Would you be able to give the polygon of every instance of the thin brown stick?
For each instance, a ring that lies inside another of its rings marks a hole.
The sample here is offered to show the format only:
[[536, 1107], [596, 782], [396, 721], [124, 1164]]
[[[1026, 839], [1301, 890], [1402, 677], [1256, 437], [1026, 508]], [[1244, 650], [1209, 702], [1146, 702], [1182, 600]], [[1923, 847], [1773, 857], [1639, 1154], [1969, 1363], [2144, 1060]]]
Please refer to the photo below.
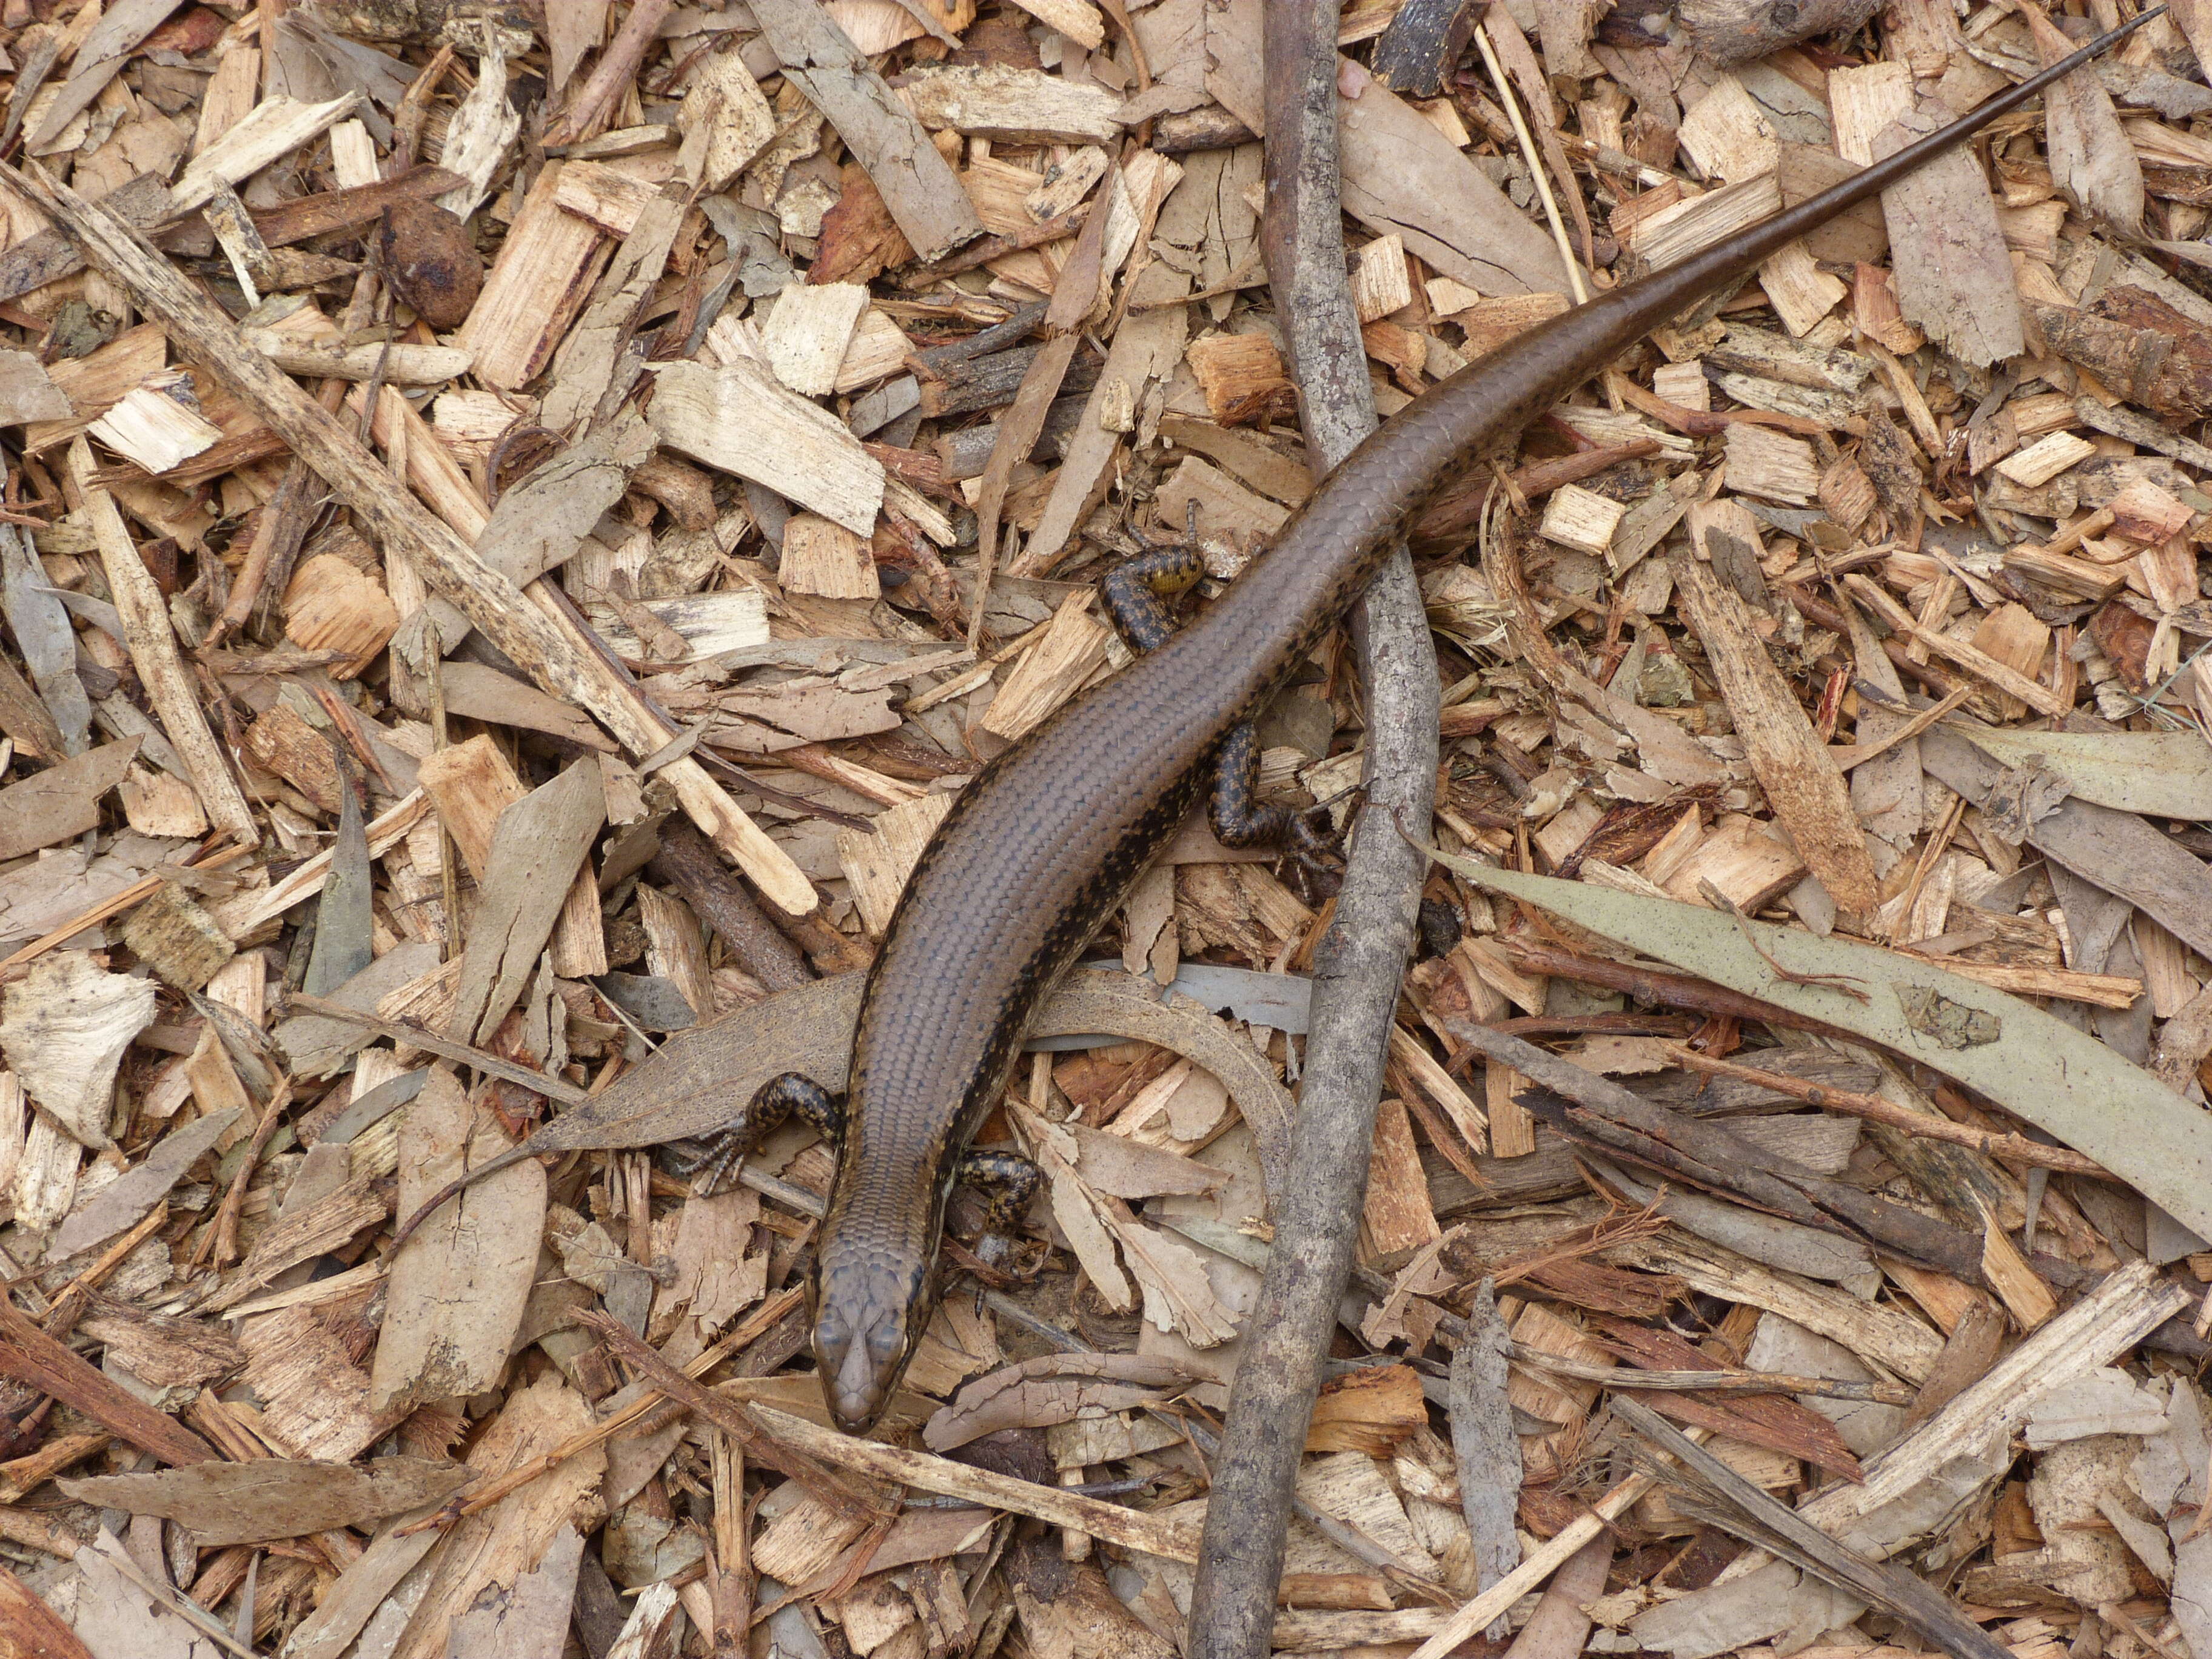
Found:
[[[1188, 1626], [1187, 1648], [1210, 1659], [1267, 1659], [1298, 1465], [1340, 1298], [1352, 1265], [1376, 1112], [1425, 862], [1392, 824], [1427, 824], [1432, 817], [1438, 748], [1438, 681], [1423, 600], [1403, 549], [1381, 570], [1352, 620], [1369, 720], [1365, 799], [1321, 953], [1289, 1180], [1271, 1195], [1275, 1233], [1261, 1295], [1270, 1317], [1249, 1323], [1224, 1423]], [[1339, 463], [1375, 426], [1372, 392], [1342, 254], [1335, 4], [1282, 0], [1265, 9], [1267, 204], [1262, 240], [1276, 307], [1298, 381], [1309, 462], [1318, 474]]]
[[[606, 1442], [664, 1407], [667, 1396], [649, 1382], [637, 1397], [588, 1429], [569, 1437], [549, 1451], [472, 1490], [447, 1507], [398, 1528], [399, 1536], [453, 1523], [486, 1509], [577, 1455]], [[684, 1377], [696, 1379], [759, 1338], [804, 1301], [804, 1286], [793, 1285], [769, 1297], [743, 1324], [696, 1356], [681, 1369]]]
[[1756, 1084], [1822, 1108], [1882, 1124], [1915, 1136], [1965, 1146], [1996, 1158], [2108, 1180], [2118, 1179], [2095, 1160], [2067, 1148], [2047, 1146], [2017, 1134], [1992, 1133], [1911, 1109], [1873, 1095], [1845, 1091], [1711, 1057], [1679, 1045], [1669, 1045], [1668, 1056], [1674, 1062], [1694, 1070]]
[[85, 1415], [111, 1432], [170, 1464], [178, 1466], [216, 1460], [217, 1453], [198, 1436], [127, 1390], [48, 1334], [0, 1295], [0, 1376], [47, 1394]]
[[295, 993], [289, 998], [289, 1006], [296, 1012], [325, 1017], [367, 1028], [400, 1044], [411, 1046], [472, 1067], [488, 1075], [520, 1085], [567, 1106], [579, 1105], [590, 1097], [586, 1091], [563, 1079], [413, 1025], [384, 1019], [375, 1014], [318, 997]]
[[1511, 1356], [1517, 1364], [1577, 1379], [1601, 1382], [1608, 1387], [1666, 1392], [1711, 1391], [1729, 1394], [1774, 1394], [1801, 1395], [1908, 1407], [1918, 1395], [1915, 1389], [1899, 1384], [1843, 1380], [1734, 1369], [1707, 1370], [1656, 1370], [1584, 1363], [1558, 1356], [1516, 1341]]
[[849, 1519], [886, 1517], [880, 1500], [848, 1485], [811, 1457], [769, 1437], [742, 1403], [703, 1387], [685, 1376], [615, 1318], [593, 1309], [578, 1314], [578, 1322], [598, 1334], [603, 1344], [638, 1376], [665, 1395], [685, 1405], [742, 1443], [750, 1457], [798, 1481], [830, 1509]]
[[236, 1258], [238, 1226], [249, 1183], [290, 1099], [289, 1079], [280, 1077], [223, 1200], [205, 1248], [211, 1248], [210, 1263], [218, 1272]]
[[592, 72], [546, 132], [544, 142], [548, 149], [572, 144], [586, 136], [622, 89], [629, 83], [670, 9], [673, 0], [636, 0], [623, 27], [602, 54]]
[[1869, 744], [1832, 747], [1829, 752], [1840, 770], [1846, 771], [1917, 737], [1962, 705], [1973, 693], [1973, 687], [1960, 686], [1937, 703], [1920, 712], [1887, 735]]
[[171, 1212], [167, 1200], [156, 1204], [137, 1224], [116, 1237], [88, 1267], [78, 1273], [59, 1293], [40, 1319], [41, 1328], [59, 1340], [66, 1340], [96, 1290], [143, 1241], [166, 1224]]
[[[1821, 1022], [1686, 975], [1662, 972], [1515, 939], [1499, 941], [1516, 969], [1549, 977], [1565, 977], [1604, 988], [1625, 992], [1638, 1002], [1849, 1038], [1850, 1034]], [[1459, 1069], [1469, 1056], [1462, 1055], [1447, 1069]]]
[[1091, 204], [1088, 201], [1057, 216], [1012, 233], [987, 236], [933, 264], [917, 266], [902, 278], [902, 286], [912, 289], [927, 289], [944, 277], [975, 269], [1010, 253], [1048, 244], [1077, 234], [1088, 220]]
[[735, 876], [724, 867], [707, 842], [686, 823], [672, 823], [660, 830], [660, 847], [649, 866], [656, 878], [678, 888], [696, 912], [720, 935], [737, 963], [770, 992], [795, 988], [817, 977], [802, 954], [775, 926]]

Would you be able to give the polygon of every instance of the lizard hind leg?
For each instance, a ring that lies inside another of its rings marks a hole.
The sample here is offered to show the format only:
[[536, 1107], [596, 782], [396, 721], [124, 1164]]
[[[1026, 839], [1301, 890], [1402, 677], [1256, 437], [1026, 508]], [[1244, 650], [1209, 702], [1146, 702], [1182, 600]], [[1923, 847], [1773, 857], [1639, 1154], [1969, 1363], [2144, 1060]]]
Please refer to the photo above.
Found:
[[1209, 818], [1216, 838], [1225, 846], [1240, 848], [1273, 847], [1280, 850], [1302, 899], [1313, 904], [1334, 891], [1342, 869], [1342, 835], [1335, 829], [1328, 802], [1295, 811], [1281, 804], [1263, 802], [1257, 798], [1260, 750], [1253, 722], [1247, 720], [1233, 727], [1224, 740], [1217, 757], [1214, 783], [1209, 803]]
[[769, 1134], [795, 1114], [834, 1144], [842, 1133], [842, 1111], [836, 1097], [813, 1080], [796, 1072], [781, 1073], [762, 1085], [744, 1106], [717, 1132], [686, 1144], [695, 1150], [671, 1156], [677, 1173], [694, 1178], [695, 1188], [702, 1196], [711, 1196], [721, 1190], [737, 1165]]
[[[1209, 814], [1218, 840], [1232, 848], [1280, 848], [1302, 896], [1312, 901], [1319, 889], [1333, 891], [1342, 866], [1340, 840], [1325, 805], [1299, 811], [1258, 799], [1259, 747], [1253, 723], [1248, 720], [1231, 729], [1219, 753]], [[1194, 499], [1183, 541], [1155, 544], [1109, 571], [1101, 581], [1101, 600], [1119, 632], [1133, 650], [1147, 653], [1165, 642], [1176, 628], [1164, 601], [1195, 585], [1206, 573], [1198, 545]]]
[[1034, 1163], [1011, 1152], [970, 1149], [963, 1155], [957, 1170], [957, 1182], [970, 1188], [982, 1212], [983, 1226], [974, 1247], [976, 1256], [988, 1267], [1000, 1267], [1010, 1260], [1024, 1209], [1043, 1180], [1043, 1171]]
[[1152, 548], [1109, 570], [1101, 583], [1101, 599], [1115, 625], [1133, 650], [1146, 653], [1164, 644], [1175, 630], [1175, 623], [1164, 601], [1189, 589], [1205, 573], [1195, 545], [1170, 544]]

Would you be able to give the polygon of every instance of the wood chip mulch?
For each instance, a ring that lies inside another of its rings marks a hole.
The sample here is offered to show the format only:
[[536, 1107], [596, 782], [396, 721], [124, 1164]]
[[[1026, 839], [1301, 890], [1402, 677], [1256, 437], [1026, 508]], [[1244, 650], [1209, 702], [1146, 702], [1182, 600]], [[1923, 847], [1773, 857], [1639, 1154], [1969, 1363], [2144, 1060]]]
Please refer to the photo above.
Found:
[[[1139, 1656], [1182, 1653], [1215, 1434], [1269, 1246], [1268, 1188], [1297, 1088], [1328, 884], [1189, 824], [1054, 1001], [984, 1143], [1022, 1149], [1048, 1176], [1010, 1260], [949, 1245], [949, 1293], [874, 1440], [833, 1432], [812, 1375], [803, 1285], [832, 1152], [793, 1122], [708, 1196], [678, 1156], [766, 1074], [842, 1064], [859, 981], [922, 847], [975, 769], [1129, 658], [1096, 591], [1121, 557], [1194, 535], [1217, 594], [1312, 491], [1261, 254], [1260, 0], [7, 0], [0, 9], [0, 1655], [422, 1659], [462, 1654]], [[1433, 866], [1389, 1049], [1352, 1290], [1310, 1436], [1274, 1646], [1346, 1656], [2010, 1653], [2022, 1659], [2212, 1659], [2212, 609], [2200, 560], [2212, 540], [2212, 30], [2200, 3], [1652, 336], [1430, 504], [1409, 528], [1444, 688]], [[1537, 322], [1805, 197], [2136, 11], [2135, 0], [1776, 7], [1352, 0], [1341, 15], [1345, 255], [1382, 414]], [[1265, 793], [1346, 810], [1368, 731], [1351, 643], [1337, 634], [1261, 722]], [[552, 1152], [486, 1180], [395, 1252], [393, 1230], [452, 1175], [563, 1121]], [[1045, 318], [1067, 281], [1098, 295], [1072, 335]]]

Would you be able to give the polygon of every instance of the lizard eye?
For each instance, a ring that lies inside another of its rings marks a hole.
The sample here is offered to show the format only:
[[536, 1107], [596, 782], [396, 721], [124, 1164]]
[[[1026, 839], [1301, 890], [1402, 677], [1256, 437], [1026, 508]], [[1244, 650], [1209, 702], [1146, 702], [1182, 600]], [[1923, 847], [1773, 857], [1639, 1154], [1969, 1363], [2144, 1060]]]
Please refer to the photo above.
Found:
[[879, 1365], [888, 1365], [900, 1356], [905, 1347], [905, 1334], [902, 1320], [894, 1317], [879, 1320], [868, 1334], [866, 1346], [870, 1357]]

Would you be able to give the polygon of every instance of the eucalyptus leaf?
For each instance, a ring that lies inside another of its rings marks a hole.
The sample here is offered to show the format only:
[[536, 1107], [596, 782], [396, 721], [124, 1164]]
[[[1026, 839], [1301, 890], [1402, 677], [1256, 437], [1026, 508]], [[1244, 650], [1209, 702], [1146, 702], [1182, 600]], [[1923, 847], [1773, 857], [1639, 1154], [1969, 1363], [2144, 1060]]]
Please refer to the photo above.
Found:
[[[2099, 1041], [2017, 998], [1917, 960], [1872, 947], [1735, 917], [1701, 907], [1490, 867], [1462, 857], [1432, 852], [1437, 860], [1477, 886], [1531, 902], [1574, 924], [1701, 978], [1863, 1036], [1959, 1081], [2094, 1158], [2200, 1234], [2212, 1220], [2212, 1116]], [[1830, 976], [1836, 984], [1801, 984], [1784, 979], [1758, 952], [1762, 951], [1793, 974]]]
[[2007, 768], [2023, 769], [2035, 764], [2065, 781], [2069, 793], [2078, 799], [2111, 808], [2157, 817], [2192, 820], [2212, 819], [2212, 746], [2199, 732], [2104, 733], [2025, 731], [1954, 721], [1948, 726]]

